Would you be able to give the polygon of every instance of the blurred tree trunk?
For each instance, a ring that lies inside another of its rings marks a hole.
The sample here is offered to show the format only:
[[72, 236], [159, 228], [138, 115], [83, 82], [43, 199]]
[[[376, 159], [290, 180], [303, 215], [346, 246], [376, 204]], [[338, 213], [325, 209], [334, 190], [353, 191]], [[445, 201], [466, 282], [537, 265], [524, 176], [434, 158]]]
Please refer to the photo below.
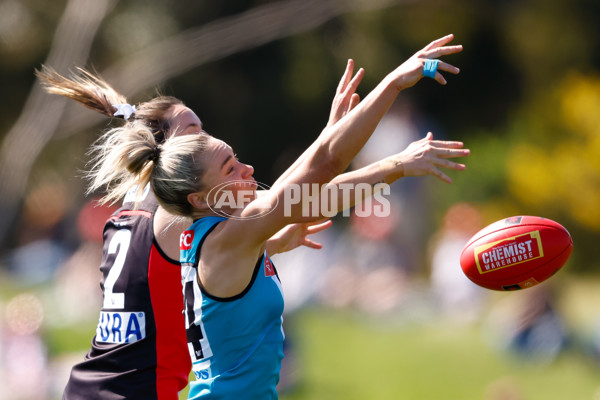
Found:
[[[2, 194], [0, 198], [0, 213], [4, 216], [0, 220], [0, 243], [4, 243], [7, 236], [16, 221], [17, 214], [26, 191], [30, 172], [38, 156], [54, 134], [64, 112], [66, 100], [61, 98], [50, 101], [40, 86], [35, 83], [19, 117], [14, 125], [5, 137], [0, 150], [0, 186]], [[84, 64], [88, 58], [97, 30], [106, 13], [116, 4], [117, 0], [69, 0], [57, 28], [46, 62], [60, 72], [64, 73], [70, 66]]]

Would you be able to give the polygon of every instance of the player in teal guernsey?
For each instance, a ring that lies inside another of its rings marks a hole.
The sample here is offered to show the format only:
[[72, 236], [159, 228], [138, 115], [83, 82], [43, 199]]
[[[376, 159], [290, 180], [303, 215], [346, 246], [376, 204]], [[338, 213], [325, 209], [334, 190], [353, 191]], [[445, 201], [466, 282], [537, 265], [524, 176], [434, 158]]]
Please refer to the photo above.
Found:
[[219, 222], [226, 220], [221, 217], [206, 217], [196, 221], [183, 235], [191, 240], [191, 245], [182, 244], [181, 256], [183, 284], [186, 304], [185, 313], [188, 339], [192, 339], [188, 345], [192, 359], [192, 368], [196, 381], [190, 382], [189, 399], [219, 398], [236, 399], [277, 399], [275, 388], [279, 380], [279, 372], [283, 351], [284, 332], [282, 327], [283, 299], [281, 285], [274, 266], [265, 251], [258, 260], [247, 288], [237, 296], [222, 298], [212, 296], [203, 289], [197, 278], [197, 257], [205, 238]]
[[[188, 220], [167, 213], [158, 205], [147, 184], [141, 196], [135, 201], [136, 189], [131, 190], [125, 198], [124, 206], [107, 221], [105, 228], [105, 257], [100, 268], [104, 275], [101, 285], [104, 292], [105, 308], [101, 311], [96, 336], [92, 342], [92, 348], [83, 361], [74, 366], [63, 395], [64, 399], [122, 398], [165, 399], [177, 399], [180, 391], [186, 386], [191, 366], [185, 330], [179, 258], [179, 236], [189, 225]], [[198, 117], [178, 99], [171, 97], [159, 97], [135, 106], [128, 105], [125, 97], [100, 78], [84, 70], [67, 78], [44, 66], [36, 75], [49, 92], [73, 99], [94, 110], [108, 116], [122, 116], [126, 124], [136, 121], [151, 128], [159, 144], [170, 135], [198, 134], [202, 125]], [[311, 225], [295, 224], [269, 240], [268, 245], [273, 251], [282, 252], [301, 246], [320, 248], [320, 244], [311, 241], [307, 236], [326, 228], [329, 224]], [[334, 98], [328, 124], [332, 125], [346, 113], [355, 93], [338, 91]], [[115, 258], [115, 249], [122, 255]]]
[[[317, 222], [376, 193], [357, 189], [391, 183], [405, 176], [432, 175], [446, 182], [452, 181], [440, 168], [463, 171], [465, 166], [448, 159], [469, 155], [462, 142], [434, 140], [432, 133], [410, 144], [405, 150], [357, 170], [345, 172], [351, 162], [364, 145], [401, 90], [414, 86], [423, 76], [431, 77], [441, 84], [447, 84], [439, 70], [457, 74], [459, 69], [435, 58], [462, 51], [462, 46], [446, 46], [454, 37], [449, 35], [432, 42], [390, 73], [357, 105], [354, 96], [342, 96], [349, 100], [349, 112], [333, 125], [328, 125], [319, 136], [268, 190], [256, 190], [263, 185], [254, 181], [254, 167], [240, 162], [229, 145], [203, 131], [197, 134], [171, 137], [159, 144], [146, 126], [133, 124], [106, 136], [96, 150], [101, 166], [89, 172], [93, 179], [92, 188], [116, 185], [115, 191], [134, 180], [143, 185], [149, 183], [160, 205], [171, 214], [189, 217], [196, 222], [180, 236], [181, 260], [185, 266], [183, 286], [188, 347], [191, 353], [196, 381], [191, 383], [190, 395], [195, 399], [252, 400], [277, 399], [276, 387], [282, 356], [283, 333], [281, 327], [283, 300], [278, 277], [269, 257], [268, 240], [290, 226]], [[349, 61], [339, 92], [353, 94], [364, 72], [362, 68], [353, 78], [353, 61]]]

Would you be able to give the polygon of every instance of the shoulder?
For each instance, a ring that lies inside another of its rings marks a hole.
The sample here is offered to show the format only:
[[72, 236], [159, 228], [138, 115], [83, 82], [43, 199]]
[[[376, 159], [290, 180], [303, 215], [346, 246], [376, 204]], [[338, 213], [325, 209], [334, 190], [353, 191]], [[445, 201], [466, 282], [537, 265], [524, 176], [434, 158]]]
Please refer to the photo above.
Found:
[[228, 220], [218, 217], [206, 217], [194, 223], [190, 229], [186, 230], [182, 238], [181, 263], [188, 265], [194, 265], [198, 267], [198, 274], [200, 282], [206, 291], [215, 297], [226, 298], [238, 295], [244, 291], [251, 281], [257, 263], [265, 248], [248, 246], [248, 242], [239, 237], [232, 239], [228, 227], [238, 221], [234, 220]]
[[204, 241], [208, 236], [221, 222], [226, 221], [226, 219], [221, 217], [205, 217], [195, 221], [188, 227], [183, 230], [180, 237], [179, 247], [181, 260], [182, 263], [195, 264], [199, 261], [196, 256], [202, 246]]
[[179, 260], [180, 242], [181, 234], [191, 225], [192, 221], [191, 219], [184, 217], [180, 217], [169, 213], [161, 207], [158, 207], [155, 213], [153, 226], [154, 236], [158, 245], [167, 256], [175, 260]]

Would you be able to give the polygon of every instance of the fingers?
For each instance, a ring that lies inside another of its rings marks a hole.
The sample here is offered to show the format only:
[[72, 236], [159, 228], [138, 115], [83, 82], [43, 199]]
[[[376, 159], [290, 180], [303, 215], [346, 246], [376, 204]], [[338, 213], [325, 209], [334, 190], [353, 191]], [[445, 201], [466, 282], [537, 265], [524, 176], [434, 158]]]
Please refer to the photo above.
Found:
[[452, 183], [452, 179], [447, 175], [438, 169], [436, 168], [434, 168], [433, 175], [440, 179], [441, 180], [447, 183]]
[[350, 59], [349, 59], [344, 73], [338, 85], [337, 89], [337, 93], [343, 93], [351, 79], [353, 73], [354, 65], [354, 60]]
[[438, 58], [445, 55], [453, 54], [461, 52], [463, 49], [463, 45], [457, 45], [455, 46], [448, 46], [440, 47], [428, 50], [421, 53], [421, 56], [432, 59]]
[[426, 46], [425, 46], [423, 50], [429, 50], [438, 47], [443, 46], [448, 43], [454, 39], [454, 35], [453, 34], [449, 34], [441, 38], [435, 40], [430, 43]]
[[[445, 78], [440, 72], [441, 71], [448, 72], [452, 74], [456, 75], [460, 73], [460, 69], [450, 64], [440, 60], [433, 57], [427, 57], [427, 59], [436, 59], [438, 62], [437, 67], [437, 71], [434, 78], [439, 84], [444, 85], [448, 84]], [[425, 64], [426, 60], [423, 60], [423, 68], [425, 68]]]
[[463, 157], [470, 154], [470, 150], [464, 149], [442, 148], [444, 149], [437, 149], [436, 152], [437, 157], [431, 161], [434, 165], [431, 171], [432, 175], [447, 183], [452, 183], [452, 179], [438, 168], [437, 167], [458, 171], [464, 171], [467, 165], [447, 160], [447, 158]]
[[446, 148], [455, 149], [461, 149], [464, 145], [464, 143], [460, 141], [451, 141], [433, 140], [433, 134], [432, 132], [428, 132], [425, 138], [421, 139], [422, 140], [430, 140], [429, 144], [433, 148], [441, 148], [448, 149]]
[[358, 86], [362, 80], [364, 76], [364, 69], [360, 68], [345, 89], [345, 93], [350, 93], [355, 94], [355, 92]]
[[452, 183], [451, 178], [442, 171], [441, 168], [459, 171], [463, 171], [467, 167], [463, 164], [448, 159], [452, 158], [463, 157], [470, 155], [470, 149], [464, 149], [464, 143], [460, 141], [451, 141], [433, 140], [433, 133], [429, 131], [425, 137], [410, 144], [404, 152], [400, 154], [405, 162], [404, 176], [415, 176], [432, 175], [441, 180], [448, 183]]
[[431, 147], [435, 149], [461, 149], [464, 147], [464, 143], [459, 141], [449, 141], [431, 140], [430, 143]]
[[431, 152], [433, 164], [447, 168], [460, 170], [464, 170], [464, 165], [453, 162], [445, 159], [452, 158], [465, 157], [470, 154], [470, 149], [462, 149], [463, 143], [461, 142], [442, 142], [438, 141], [436, 142], [431, 142]]
[[[462, 45], [448, 46], [444, 46], [454, 38], [452, 34], [433, 41], [421, 50], [416, 53], [406, 62], [402, 64], [398, 71], [400, 75], [398, 83], [399, 89], [402, 90], [414, 86], [423, 76], [432, 77], [441, 85], [446, 85], [447, 81], [440, 71], [445, 71], [455, 74], [459, 73], [459, 69], [447, 63], [440, 63], [427, 64], [428, 59], [436, 60], [440, 57], [445, 55], [457, 53], [463, 50]], [[426, 63], [428, 68], [425, 70]], [[437, 72], [433, 73], [434, 69]]]
[[[456, 163], [448, 160], [440, 160], [435, 164], [444, 168], [459, 171], [463, 171], [466, 169], [466, 165], [460, 163]], [[443, 181], [448, 183], [452, 183], [452, 179], [446, 174], [436, 167], [433, 167], [432, 171], [432, 175], [433, 175]]]
[[466, 169], [466, 165], [461, 163], [454, 162], [446, 159], [438, 159], [435, 164], [440, 167], [453, 170], [462, 171]]
[[339, 83], [332, 103], [332, 107], [330, 113], [330, 117], [327, 126], [331, 126], [342, 118], [357, 105], [360, 99], [355, 92], [364, 75], [364, 69], [361, 68], [353, 77], [354, 61], [349, 59], [344, 73]]
[[459, 171], [464, 171], [467, 165], [448, 160], [450, 158], [465, 157], [470, 154], [470, 149], [463, 149], [464, 143], [459, 141], [449, 141], [431, 140], [434, 135], [429, 131], [426, 138], [430, 138], [428, 144], [430, 157], [428, 157], [430, 163], [429, 173], [441, 180], [448, 183], [452, 183], [452, 179], [437, 167]]
[[447, 148], [445, 149], [438, 150], [438, 156], [444, 158], [450, 158], [465, 157], [471, 154], [469, 149], [453, 149]]
[[428, 58], [436, 58], [442, 55], [452, 54], [457, 53], [463, 50], [462, 45], [446, 46], [445, 45], [454, 39], [454, 34], [450, 34], [435, 40], [423, 48], [422, 54]]
[[423, 138], [416, 141], [411, 144], [413, 145], [417, 145], [427, 143], [432, 141], [433, 140], [433, 136], [432, 132], [428, 132], [426, 136]]
[[305, 231], [302, 240], [302, 245], [311, 248], [316, 249], [320, 249], [324, 246], [322, 244], [311, 240], [306, 237], [306, 236], [320, 232], [332, 226], [333, 221], [329, 220], [323, 221], [325, 222], [318, 221], [306, 224]]
[[442, 85], [446, 85], [447, 84], [447, 80], [445, 78], [441, 73], [437, 72], [434, 78], [435, 81]]
[[306, 228], [307, 235], [308, 234], [314, 234], [323, 231], [331, 226], [332, 226], [333, 222], [330, 220], [328, 220], [324, 222], [311, 223], [311, 225]]
[[304, 246], [315, 249], [322, 249], [323, 245], [320, 243], [318, 243], [308, 239], [304, 239], [303, 243], [301, 244]]
[[438, 70], [435, 75], [434, 79], [439, 83], [443, 85], [444, 85], [448, 84], [445, 78], [439, 71], [443, 71], [451, 73], [457, 75], [460, 71], [460, 69], [452, 65], [442, 61], [439, 61], [438, 66]]
[[[455, 37], [451, 34], [432, 42], [421, 51], [420, 56], [426, 59], [437, 59], [442, 56], [460, 52], [464, 49], [462, 45], [448, 46], [444, 46]], [[446, 85], [447, 81], [440, 71], [448, 72], [453, 74], [457, 74], [460, 72], [459, 68], [438, 59], [437, 71], [434, 78], [440, 85]]]
[[360, 83], [364, 75], [364, 69], [361, 67], [353, 78], [354, 64], [354, 60], [349, 59], [344, 73], [338, 85], [337, 89], [337, 93], [340, 94], [347, 92], [353, 93], [356, 89]]
[[353, 109], [358, 105], [360, 101], [360, 97], [358, 94], [354, 93], [351, 98], [348, 108], [347, 112], [349, 112]]
[[459, 74], [460, 70], [459, 68], [440, 60], [438, 64], [438, 71], [440, 70], [451, 73], [456, 75]]

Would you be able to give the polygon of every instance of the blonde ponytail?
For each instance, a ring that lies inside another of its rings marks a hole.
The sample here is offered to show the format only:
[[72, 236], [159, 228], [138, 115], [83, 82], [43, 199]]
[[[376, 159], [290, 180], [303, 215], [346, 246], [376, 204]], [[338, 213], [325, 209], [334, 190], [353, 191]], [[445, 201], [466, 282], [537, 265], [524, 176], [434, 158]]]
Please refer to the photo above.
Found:
[[[34, 72], [47, 92], [72, 99], [91, 109], [110, 117], [114, 117], [119, 105], [124, 105], [128, 103], [126, 97], [120, 94], [105, 81], [82, 68], [77, 68], [78, 73], [73, 74], [69, 77], [62, 76], [50, 67], [43, 65], [40, 70]], [[173, 106], [184, 104], [179, 99], [169, 96], [159, 96], [146, 102], [141, 103], [135, 106], [135, 113], [130, 117], [124, 117], [125, 120], [130, 122], [139, 121], [151, 129], [157, 140], [160, 144], [168, 135], [167, 134], [171, 129], [170, 119]]]
[[91, 170], [86, 174], [90, 182], [87, 194], [103, 189], [105, 195], [100, 199], [101, 204], [112, 204], [121, 199], [132, 187], [137, 186], [140, 194], [148, 183], [163, 208], [176, 215], [191, 216], [193, 209], [187, 199], [187, 195], [204, 189], [202, 178], [206, 169], [199, 157], [205, 150], [210, 136], [205, 133], [171, 137], [162, 144], [158, 144], [151, 130], [142, 123], [135, 122], [119, 128], [114, 128], [101, 137], [91, 148]]
[[36, 70], [35, 74], [45, 88], [49, 93], [63, 96], [74, 100], [93, 110], [108, 116], [113, 116], [117, 109], [115, 105], [128, 103], [126, 97], [120, 94], [107, 83], [82, 68], [77, 68], [80, 74], [67, 78], [59, 74], [50, 67], [43, 65], [40, 70]]
[[90, 194], [98, 190], [102, 190], [106, 193], [101, 200], [102, 204], [113, 204], [122, 198], [135, 184], [142, 190], [150, 182], [153, 168], [157, 160], [156, 154], [160, 151], [152, 131], [142, 123], [134, 123], [109, 130], [93, 144], [90, 151], [91, 159], [91, 168], [87, 174], [90, 183], [86, 194]]
[[203, 132], [198, 134], [178, 136], [174, 136], [167, 139], [160, 149], [160, 154], [152, 174], [151, 187], [161, 206], [172, 214], [184, 216], [192, 216], [193, 208], [187, 199], [188, 194], [205, 190], [203, 179], [207, 166], [202, 162], [202, 154], [206, 149], [211, 136]]
[[[104, 190], [104, 195], [101, 199], [102, 204], [113, 204], [123, 198], [130, 189], [137, 186], [140, 194], [149, 182], [159, 202], [163, 207], [174, 214], [188, 216], [193, 212], [187, 198], [188, 194], [202, 189], [203, 166], [197, 161], [199, 153], [203, 152], [210, 136], [204, 133], [179, 137], [175, 135], [169, 138], [169, 133], [178, 126], [170, 126], [173, 106], [184, 104], [179, 99], [168, 96], [160, 96], [135, 106], [135, 111], [123, 126], [108, 130], [93, 144], [89, 153], [91, 157], [90, 163], [91, 167], [86, 175], [89, 182], [87, 194]], [[117, 110], [116, 105], [127, 104], [127, 99], [100, 78], [81, 68], [77, 69], [78, 73], [68, 78], [59, 74], [50, 67], [43, 66], [36, 74], [44, 88], [50, 93], [60, 95], [74, 100], [93, 110], [112, 117]]]

